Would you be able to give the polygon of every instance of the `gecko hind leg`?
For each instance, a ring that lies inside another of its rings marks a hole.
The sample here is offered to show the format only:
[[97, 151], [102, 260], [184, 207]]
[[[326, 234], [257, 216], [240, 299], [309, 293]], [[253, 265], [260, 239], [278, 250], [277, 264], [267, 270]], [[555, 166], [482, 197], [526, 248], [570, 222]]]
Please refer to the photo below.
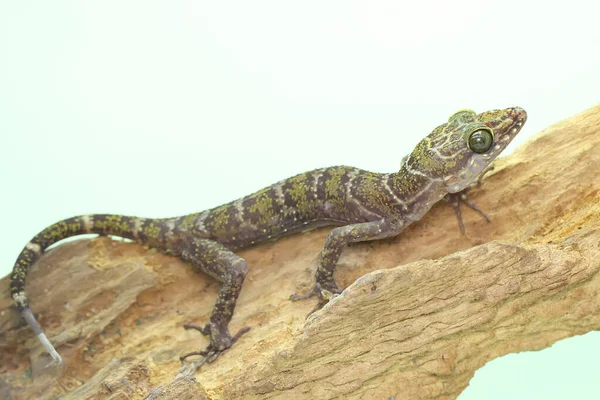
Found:
[[209, 336], [210, 342], [205, 350], [186, 353], [179, 358], [183, 362], [190, 356], [199, 355], [204, 358], [195, 364], [194, 370], [206, 363], [212, 363], [225, 350], [229, 348], [245, 333], [249, 331], [250, 327], [244, 327], [232, 336], [229, 332], [228, 325], [233, 315], [237, 299], [241, 290], [243, 282], [247, 273], [247, 262], [216, 241], [205, 239], [193, 238], [184, 242], [181, 254], [181, 258], [223, 283], [208, 323], [204, 327], [190, 324], [184, 324], [184, 328], [198, 330], [202, 335]]

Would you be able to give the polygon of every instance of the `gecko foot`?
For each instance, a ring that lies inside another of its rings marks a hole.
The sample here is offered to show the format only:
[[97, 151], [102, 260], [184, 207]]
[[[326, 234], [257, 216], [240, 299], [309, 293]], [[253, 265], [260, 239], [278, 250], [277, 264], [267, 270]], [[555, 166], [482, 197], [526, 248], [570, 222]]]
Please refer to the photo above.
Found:
[[491, 222], [490, 217], [468, 198], [468, 190], [475, 187], [481, 186], [484, 176], [495, 169], [494, 165], [491, 165], [484, 169], [475, 182], [465, 189], [456, 193], [448, 193], [443, 199], [454, 208], [458, 220], [460, 232], [464, 234], [466, 232], [462, 217], [460, 206], [460, 201], [464, 202], [467, 206], [480, 214], [488, 223]]
[[320, 309], [332, 299], [337, 296], [341, 293], [341, 291], [335, 282], [328, 284], [326, 289], [324, 286], [317, 282], [313, 287], [311, 291], [303, 295], [299, 295], [295, 293], [289, 296], [291, 301], [295, 301], [307, 299], [312, 297], [317, 296], [319, 300], [317, 304], [314, 309], [309, 312], [306, 316], [307, 318], [316, 311]]
[[189, 357], [198, 355], [203, 357], [198, 360], [194, 360], [180, 369], [180, 374], [189, 375], [206, 363], [211, 363], [217, 359], [222, 353], [233, 345], [241, 336], [249, 331], [250, 327], [243, 327], [233, 336], [230, 335], [227, 329], [214, 329], [210, 322], [203, 327], [189, 324], [184, 324], [184, 329], [188, 330], [191, 329], [197, 330], [205, 336], [210, 336], [210, 343], [205, 350], [189, 352], [179, 357], [182, 364]]
[[455, 193], [450, 193], [445, 196], [444, 200], [451, 205], [454, 209], [458, 220], [460, 232], [464, 234], [466, 230], [462, 218], [462, 214], [460, 206], [460, 203], [463, 202], [470, 208], [474, 210], [480, 214], [488, 223], [491, 222], [490, 217], [483, 211], [472, 201], [468, 197], [468, 189]]

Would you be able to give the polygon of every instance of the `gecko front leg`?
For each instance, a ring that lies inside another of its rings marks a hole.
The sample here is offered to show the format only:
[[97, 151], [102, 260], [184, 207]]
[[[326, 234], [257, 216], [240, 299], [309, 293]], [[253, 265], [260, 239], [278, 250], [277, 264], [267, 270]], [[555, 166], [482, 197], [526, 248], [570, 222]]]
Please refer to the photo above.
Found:
[[470, 208], [479, 213], [488, 223], [491, 222], [490, 217], [473, 202], [468, 196], [468, 192], [473, 188], [481, 185], [485, 175], [494, 169], [493, 164], [483, 171], [475, 182], [465, 189], [456, 193], [449, 193], [442, 199], [447, 203], [452, 206], [456, 214], [460, 230], [463, 235], [466, 231], [462, 218], [462, 214], [460, 206], [460, 203], [463, 202]]
[[386, 219], [343, 226], [333, 229], [329, 234], [320, 255], [320, 263], [315, 273], [316, 281], [311, 291], [303, 295], [291, 294], [290, 300], [295, 301], [309, 298], [318, 295], [319, 301], [316, 307], [307, 316], [321, 308], [332, 298], [338, 295], [341, 291], [335, 281], [333, 275], [338, 261], [345, 246], [351, 243], [375, 240], [395, 236], [401, 232], [405, 225], [402, 221], [394, 223]]
[[187, 358], [194, 355], [199, 355], [203, 357], [200, 362], [195, 364], [193, 370], [198, 368], [205, 363], [214, 361], [222, 352], [233, 345], [244, 333], [248, 332], [251, 328], [243, 327], [234, 337], [229, 333], [228, 325], [233, 315], [237, 299], [241, 290], [243, 282], [247, 273], [247, 265], [246, 261], [219, 243], [210, 239], [191, 238], [184, 241], [181, 251], [181, 258], [223, 283], [209, 321], [204, 327], [185, 323], [184, 328], [197, 330], [210, 338], [210, 342], [205, 350], [186, 353], [179, 358], [182, 362]]

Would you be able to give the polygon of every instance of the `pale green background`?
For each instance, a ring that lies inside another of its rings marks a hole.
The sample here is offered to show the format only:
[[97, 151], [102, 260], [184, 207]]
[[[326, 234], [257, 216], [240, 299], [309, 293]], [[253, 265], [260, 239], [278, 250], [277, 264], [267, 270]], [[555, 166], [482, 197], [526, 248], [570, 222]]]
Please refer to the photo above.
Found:
[[[305, 1], [301, 2], [115, 1], [5, 1], [0, 2], [0, 163], [1, 185], [0, 276], [7, 274], [23, 245], [40, 229], [60, 219], [82, 213], [107, 212], [162, 217], [198, 211], [228, 201], [296, 173], [321, 166], [348, 164], [378, 171], [395, 171], [402, 156], [423, 136], [458, 108], [488, 109], [517, 105], [525, 107], [531, 116], [517, 143], [552, 123], [596, 104], [600, 90], [600, 32], [596, 2], [489, 2], [471, 1], [397, 2]], [[599, 398], [597, 359], [600, 354], [600, 336], [590, 333], [541, 352], [506, 356], [480, 370], [460, 399], [534, 399]]]

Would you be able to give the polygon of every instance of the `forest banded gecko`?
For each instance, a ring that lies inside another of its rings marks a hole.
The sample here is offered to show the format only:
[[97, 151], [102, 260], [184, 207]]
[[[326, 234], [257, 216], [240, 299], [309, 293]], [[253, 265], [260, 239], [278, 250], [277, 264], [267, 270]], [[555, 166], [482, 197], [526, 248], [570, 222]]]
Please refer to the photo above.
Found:
[[419, 220], [437, 202], [449, 194], [459, 193], [475, 182], [484, 170], [506, 147], [521, 129], [527, 118], [526, 112], [519, 107], [476, 113], [471, 110], [460, 110], [426, 136], [404, 160], [399, 171], [392, 173], [375, 173], [348, 166], [338, 166], [313, 170], [284, 180], [250, 195], [212, 209], [176, 218], [154, 219], [102, 214], [78, 216], [61, 221], [43, 230], [28, 243], [18, 257], [10, 277], [11, 294], [17, 308], [54, 360], [61, 364], [62, 359], [47, 338], [30, 309], [25, 292], [26, 276], [31, 266], [50, 245], [72, 236], [91, 233], [118, 236], [145, 244], [164, 253], [178, 257], [218, 280], [222, 285], [208, 323], [204, 326], [184, 325], [185, 329], [195, 329], [210, 338], [207, 349], [182, 355], [182, 360], [191, 355], [202, 355], [207, 362], [216, 359], [222, 351], [230, 347], [249, 328], [243, 328], [232, 337], [228, 328], [248, 268], [246, 261], [234, 253], [239, 249], [269, 240], [323, 226], [336, 226], [329, 234], [322, 250], [313, 289], [304, 295], [291, 295], [292, 301], [316, 296], [320, 307], [341, 292], [333, 277], [336, 265], [343, 249], [350, 243], [375, 240], [395, 236], [412, 223]]

